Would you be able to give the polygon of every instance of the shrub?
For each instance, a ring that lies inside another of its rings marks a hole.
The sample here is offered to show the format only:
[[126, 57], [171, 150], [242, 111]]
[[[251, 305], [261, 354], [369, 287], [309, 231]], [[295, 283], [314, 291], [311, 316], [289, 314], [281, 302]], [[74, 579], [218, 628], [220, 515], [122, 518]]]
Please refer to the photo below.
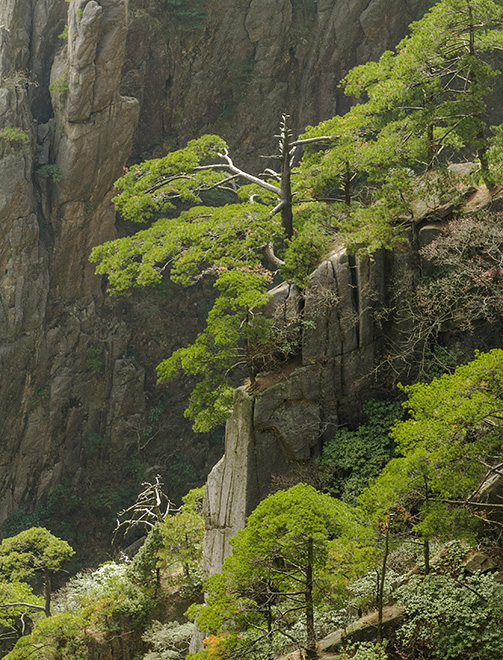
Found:
[[175, 29], [179, 31], [190, 32], [203, 28], [206, 12], [201, 8], [202, 0], [162, 0], [165, 7], [168, 13], [169, 18], [173, 17]]
[[189, 646], [194, 626], [191, 622], [181, 624], [177, 622], [171, 622], [164, 624], [156, 620], [143, 636], [143, 640], [151, 645], [154, 649], [144, 656], [143, 660], [183, 660], [186, 656]]
[[381, 643], [365, 642], [359, 642], [361, 643], [348, 644], [343, 655], [340, 656], [340, 660], [349, 660], [350, 658], [353, 660], [387, 660], [388, 656], [386, 652], [386, 642]]
[[383, 468], [395, 456], [395, 448], [394, 443], [390, 436], [389, 431], [395, 422], [403, 416], [403, 411], [400, 403], [387, 401], [372, 401], [366, 403], [362, 409], [368, 417], [368, 422], [359, 426], [354, 432], [344, 429], [339, 430], [333, 439], [325, 444], [320, 463], [325, 475], [329, 492], [334, 496], [338, 497], [351, 504], [356, 504], [357, 497], [368, 486], [370, 479], [377, 477]]
[[445, 575], [430, 574], [421, 579], [415, 576], [400, 591], [400, 598], [405, 606], [407, 620], [397, 633], [402, 658], [418, 660], [499, 660], [503, 657], [503, 638], [500, 633], [503, 628], [503, 586], [495, 581], [493, 575], [477, 575], [455, 578]]
[[54, 82], [49, 85], [49, 90], [52, 91], [58, 95], [62, 95], [64, 93], [69, 90], [68, 80], [66, 76], [58, 77]]
[[28, 134], [20, 128], [8, 126], [0, 129], [0, 139], [8, 142], [11, 144], [19, 146], [25, 146], [29, 145], [30, 139]]
[[63, 174], [61, 169], [58, 165], [54, 164], [49, 164], [51, 165], [46, 165], [39, 168], [38, 171], [39, 176], [45, 179], [49, 179], [53, 182], [60, 182], [63, 178]]

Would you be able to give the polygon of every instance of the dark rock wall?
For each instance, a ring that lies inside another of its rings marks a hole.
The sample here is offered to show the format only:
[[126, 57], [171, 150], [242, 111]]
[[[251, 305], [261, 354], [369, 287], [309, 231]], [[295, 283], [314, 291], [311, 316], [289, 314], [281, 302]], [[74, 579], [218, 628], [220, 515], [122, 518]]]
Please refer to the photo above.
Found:
[[[202, 481], [221, 453], [221, 434], [195, 437], [182, 413], [190, 383], [180, 381], [167, 388], [156, 388], [154, 368], [163, 356], [192, 338], [208, 310], [209, 290], [171, 288], [116, 301], [110, 300], [87, 258], [92, 247], [117, 235], [112, 186], [127, 160], [157, 154], [206, 132], [222, 133], [237, 150], [241, 161], [253, 167], [259, 153], [269, 153], [281, 113], [288, 111], [299, 130], [348, 106], [336, 84], [352, 65], [377, 56], [401, 38], [410, 20], [420, 15], [426, 3], [419, 0], [350, 0], [246, 0], [202, 1], [203, 25], [185, 25], [158, 0], [5, 0], [0, 3], [0, 128], [20, 128], [28, 137], [28, 144], [0, 138], [0, 522], [22, 508], [27, 514], [59, 492], [60, 514], [92, 544], [104, 542], [103, 516], [112, 519], [118, 508], [133, 495], [141, 479], [161, 473], [173, 498]], [[319, 357], [306, 339], [304, 371], [321, 373], [313, 388], [323, 388], [323, 412], [298, 376], [283, 396], [306, 399], [301, 414], [313, 443], [316, 416], [331, 420], [340, 404], [337, 386], [320, 382], [346, 375], [315, 364]], [[352, 330], [342, 340], [339, 331], [329, 338], [324, 359], [328, 365], [339, 360], [333, 347], [357, 341]], [[269, 437], [280, 413], [270, 412], [264, 396], [261, 433]], [[286, 404], [280, 414], [292, 437], [297, 435]]]
[[201, 6], [206, 15], [202, 28], [190, 30], [186, 24], [179, 25], [175, 16], [153, 0], [131, 0], [130, 27], [123, 90], [141, 99], [141, 113], [134, 144], [134, 153], [142, 154], [154, 144], [174, 146], [182, 145], [195, 136], [210, 132], [221, 134], [247, 163], [258, 163], [258, 154], [270, 154], [276, 148], [270, 137], [277, 131], [281, 114], [285, 112], [292, 116], [292, 127], [298, 131], [349, 108], [349, 101], [338, 87], [339, 81], [353, 66], [378, 57], [385, 50], [393, 47], [404, 35], [408, 24], [422, 14], [430, 2], [426, 0], [349, 0], [205, 0]]

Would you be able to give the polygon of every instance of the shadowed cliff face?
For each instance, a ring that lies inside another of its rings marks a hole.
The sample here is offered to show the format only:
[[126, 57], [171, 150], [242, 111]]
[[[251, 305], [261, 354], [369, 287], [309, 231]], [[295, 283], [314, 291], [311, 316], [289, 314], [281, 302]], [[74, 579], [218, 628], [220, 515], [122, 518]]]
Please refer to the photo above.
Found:
[[[282, 112], [290, 112], [298, 129], [326, 118], [345, 106], [336, 84], [352, 65], [377, 56], [401, 38], [409, 21], [420, 15], [425, 3], [418, 0], [354, 0], [344, 3], [334, 0], [231, 0], [202, 2], [198, 25], [187, 24], [158, 0], [50, 0], [4, 0], [0, 5], [0, 127], [18, 130], [0, 138], [0, 500], [0, 520], [56, 497], [62, 515], [99, 543], [104, 541], [103, 517], [112, 516], [135, 492], [140, 480], [161, 472], [173, 497], [201, 482], [221, 453], [221, 435], [195, 437], [182, 415], [190, 383], [178, 382], [167, 388], [156, 389], [154, 367], [163, 357], [193, 337], [208, 310], [211, 290], [168, 288], [122, 300], [110, 300], [87, 258], [92, 247], [117, 235], [112, 186], [128, 159], [151, 155], [206, 132], [220, 133], [236, 146], [243, 164], [275, 149], [270, 140]], [[308, 404], [304, 417], [318, 415]]]
[[206, 19], [181, 22], [162, 2], [156, 4], [151, 0], [133, 0], [130, 4], [130, 26], [123, 91], [141, 99], [140, 119], [134, 142], [134, 153], [142, 153], [154, 144], [183, 145], [195, 136], [210, 132], [222, 135], [247, 163], [258, 162], [258, 155], [271, 153], [275, 146], [271, 141], [284, 111], [292, 116], [292, 128], [299, 131], [348, 108], [349, 101], [338, 87], [339, 81], [354, 65], [378, 58], [383, 51], [393, 47], [404, 35], [408, 24], [420, 16], [431, 2], [419, 0], [209, 0], [200, 4]]

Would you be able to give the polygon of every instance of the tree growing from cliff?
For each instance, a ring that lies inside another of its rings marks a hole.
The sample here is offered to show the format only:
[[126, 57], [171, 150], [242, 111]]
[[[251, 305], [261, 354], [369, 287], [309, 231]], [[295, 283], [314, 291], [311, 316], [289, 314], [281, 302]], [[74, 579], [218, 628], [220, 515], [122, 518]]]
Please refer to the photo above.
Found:
[[[205, 584], [207, 596], [205, 606], [194, 608], [199, 629], [217, 633], [217, 645], [227, 646], [238, 644], [243, 654], [254, 652], [257, 644], [263, 644], [272, 651], [272, 642], [278, 635], [304, 647], [308, 658], [316, 658], [315, 610], [358, 569], [358, 560], [364, 558], [365, 533], [351, 507], [304, 484], [299, 484], [286, 491], [280, 491], [262, 501], [250, 516], [245, 527], [232, 541], [233, 553], [225, 562], [221, 573], [211, 577]], [[300, 639], [293, 630], [293, 623], [301, 617], [305, 633]]]
[[[314, 139], [294, 140], [284, 117], [279, 132], [279, 153], [272, 159], [278, 163], [277, 169], [267, 168], [262, 175], [256, 176], [236, 166], [224, 141], [217, 136], [205, 136], [188, 144], [186, 148], [133, 167], [116, 183], [119, 194], [115, 199], [118, 210], [127, 219], [136, 222], [154, 221], [150, 227], [130, 237], [110, 242], [93, 250], [91, 260], [98, 263], [97, 272], [108, 275], [109, 291], [117, 294], [130, 291], [134, 287], [160, 283], [165, 272], [175, 282], [188, 286], [205, 277], [211, 278], [217, 291], [217, 299], [208, 316], [206, 328], [191, 346], [177, 350], [158, 367], [158, 375], [161, 383], [182, 372], [201, 378], [193, 393], [187, 414], [194, 419], [196, 430], [207, 430], [226, 418], [232, 406], [231, 371], [235, 366], [245, 365], [252, 381], [257, 367], [254, 361], [263, 342], [269, 342], [271, 324], [256, 313], [269, 299], [267, 292], [278, 269], [300, 281], [308, 275], [327, 245], [326, 217], [319, 218], [308, 211], [300, 212], [294, 229], [292, 166], [297, 148]], [[211, 195], [219, 191], [220, 197], [210, 205]], [[180, 211], [180, 205], [192, 205], [189, 210]]]
[[[270, 361], [261, 358], [274, 335], [271, 323], [259, 311], [268, 301], [268, 291], [279, 276], [303, 286], [337, 230], [351, 248], [372, 252], [380, 247], [392, 248], [414, 221], [415, 204], [420, 197], [437, 203], [459, 197], [459, 181], [442, 170], [448, 159], [469, 153], [478, 160], [478, 173], [491, 187], [502, 161], [497, 138], [502, 129], [489, 129], [485, 115], [486, 101], [496, 72], [489, 59], [495, 50], [503, 48], [503, 0], [442, 0], [411, 28], [411, 35], [377, 61], [350, 71], [344, 82], [347, 93], [368, 97], [344, 116], [324, 122], [295, 140], [284, 117], [278, 134], [279, 148], [268, 167], [258, 176], [236, 166], [223, 139], [207, 135], [168, 155], [133, 166], [116, 184], [119, 194], [115, 199], [118, 210], [128, 221], [153, 223], [145, 230], [94, 249], [90, 259], [98, 263], [97, 272], [108, 276], [109, 289], [117, 294], [160, 282], [167, 273], [172, 281], [189, 286], [204, 277], [212, 277], [218, 297], [207, 318], [207, 326], [192, 345], [178, 349], [157, 368], [161, 383], [183, 373], [199, 379], [185, 414], [195, 420], [195, 430], [207, 430], [226, 419], [232, 407], [232, 371], [236, 366], [246, 367], [252, 384], [258, 371], [270, 368]], [[296, 166], [296, 149], [305, 149], [302, 165]], [[276, 353], [281, 355], [283, 346], [279, 341]]]

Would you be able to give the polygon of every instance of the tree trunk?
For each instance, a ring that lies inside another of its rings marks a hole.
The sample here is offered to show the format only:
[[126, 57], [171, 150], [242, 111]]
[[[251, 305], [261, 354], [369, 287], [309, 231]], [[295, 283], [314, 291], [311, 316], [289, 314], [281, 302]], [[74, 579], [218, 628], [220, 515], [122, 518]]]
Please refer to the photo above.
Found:
[[382, 642], [383, 607], [384, 588], [385, 584], [386, 567], [389, 550], [389, 523], [385, 532], [385, 545], [381, 570], [378, 598], [378, 615], [377, 638], [378, 643]]
[[314, 626], [314, 614], [313, 591], [313, 565], [314, 559], [313, 554], [313, 538], [308, 538], [308, 544], [306, 578], [305, 601], [306, 627], [306, 655], [309, 660], [313, 660], [317, 658], [316, 642], [316, 638]]
[[[482, 112], [474, 114], [474, 119], [478, 120], [480, 127], [476, 136], [476, 147], [477, 155], [480, 161], [482, 177], [489, 189], [491, 188], [489, 172], [489, 165], [487, 157], [488, 145], [487, 137], [484, 132], [484, 122]], [[467, 3], [469, 19], [469, 53], [471, 57], [479, 59], [475, 47], [475, 25], [472, 7]], [[470, 91], [473, 97], [473, 89], [475, 86], [475, 94], [477, 94], [476, 86], [478, 81], [476, 73], [472, 70], [468, 76], [470, 87]]]
[[428, 159], [426, 171], [432, 171], [434, 167], [434, 162], [436, 154], [436, 148], [434, 134], [434, 125], [430, 122], [427, 129], [428, 151], [428, 155], [427, 159]]
[[291, 180], [291, 155], [292, 157], [291, 133], [287, 123], [289, 118], [289, 115], [283, 115], [280, 127], [280, 141], [279, 150], [281, 161], [280, 205], [280, 209], [282, 225], [287, 239], [293, 238], [293, 216], [292, 203]]
[[346, 165], [344, 177], [344, 187], [345, 205], [349, 207], [351, 206], [352, 197], [351, 178], [351, 173], [349, 161], [346, 161]]
[[45, 614], [47, 618], [51, 616], [50, 606], [51, 602], [51, 576], [49, 571], [46, 566], [44, 569], [44, 586], [45, 608]]
[[[267, 644], [268, 652], [267, 652], [269, 660], [271, 660], [274, 658], [273, 637], [272, 633], [273, 625], [273, 616], [271, 596], [269, 595], [267, 603]], [[274, 589], [274, 587], [269, 580], [268, 588], [270, 594]]]
[[281, 213], [281, 219], [283, 228], [287, 239], [290, 239], [293, 235], [293, 215], [292, 204], [291, 181], [290, 152], [290, 146], [288, 137], [288, 133], [285, 126], [285, 132], [283, 137], [282, 154], [281, 187], [281, 200], [282, 204]]

